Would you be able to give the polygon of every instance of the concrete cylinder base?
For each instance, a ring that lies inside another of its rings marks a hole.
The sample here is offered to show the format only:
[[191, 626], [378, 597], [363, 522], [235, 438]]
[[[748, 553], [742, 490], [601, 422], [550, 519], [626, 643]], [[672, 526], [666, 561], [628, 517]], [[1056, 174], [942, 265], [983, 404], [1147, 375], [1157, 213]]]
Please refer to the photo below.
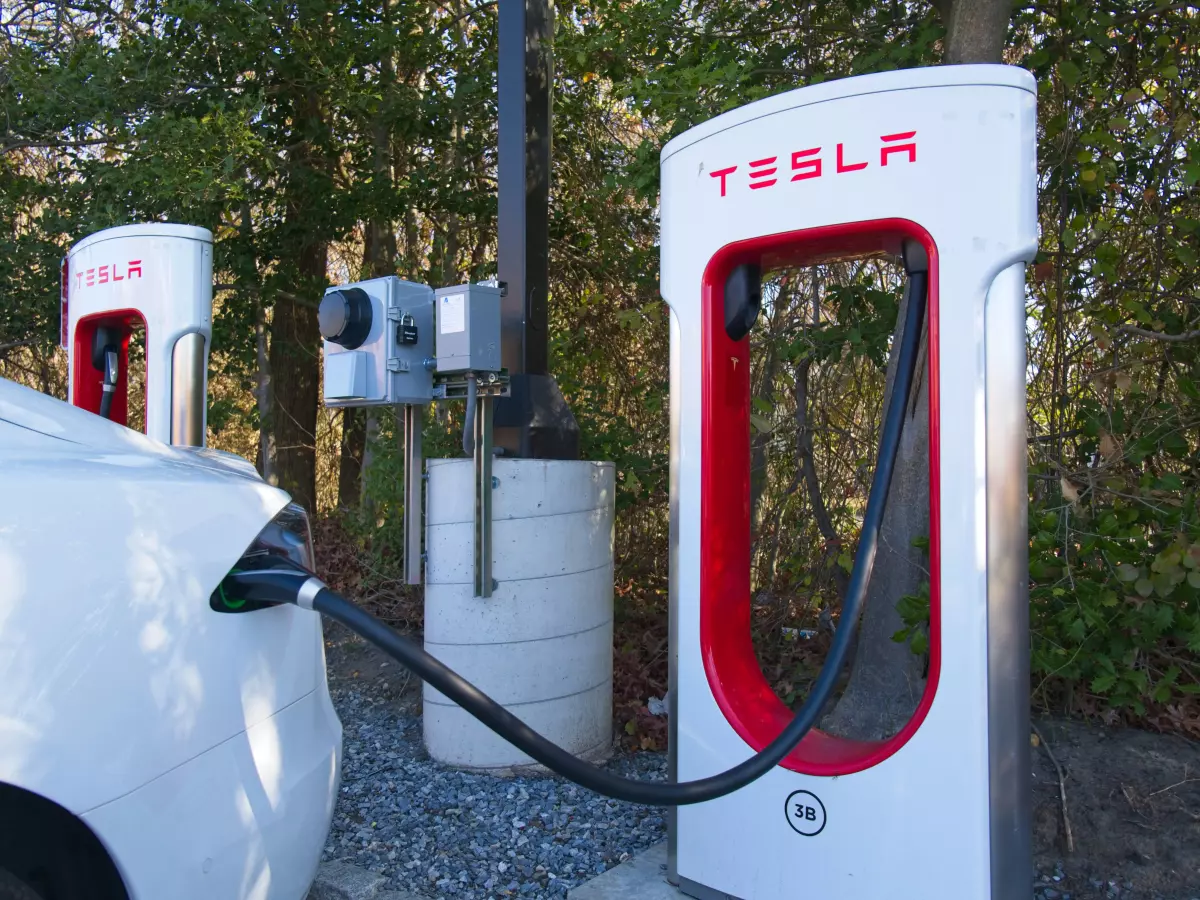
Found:
[[[538, 732], [579, 757], [599, 762], [608, 757], [612, 746], [612, 665], [614, 466], [608, 462], [496, 459], [493, 466], [493, 575], [498, 584], [490, 599], [473, 597], [473, 465], [470, 459], [428, 461], [425, 612], [425, 649], [471, 681]], [[430, 756], [443, 764], [507, 775], [538, 765], [427, 685], [423, 695], [424, 738]]]

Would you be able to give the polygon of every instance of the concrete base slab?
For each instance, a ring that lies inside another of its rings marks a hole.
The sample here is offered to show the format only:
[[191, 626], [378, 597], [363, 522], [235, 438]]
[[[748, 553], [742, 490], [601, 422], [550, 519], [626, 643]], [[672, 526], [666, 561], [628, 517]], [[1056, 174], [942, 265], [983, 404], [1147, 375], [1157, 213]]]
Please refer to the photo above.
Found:
[[420, 900], [416, 896], [404, 891], [396, 892], [382, 890], [388, 881], [384, 876], [350, 864], [338, 862], [329, 862], [321, 865], [306, 900]]
[[664, 841], [568, 892], [568, 900], [682, 900], [683, 896], [678, 890], [667, 882], [667, 845]]

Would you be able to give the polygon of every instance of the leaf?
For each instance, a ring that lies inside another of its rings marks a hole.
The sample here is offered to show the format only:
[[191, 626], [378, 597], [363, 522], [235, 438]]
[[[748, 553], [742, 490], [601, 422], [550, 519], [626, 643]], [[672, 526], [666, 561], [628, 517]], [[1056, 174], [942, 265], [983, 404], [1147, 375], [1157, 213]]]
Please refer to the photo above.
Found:
[[1171, 455], [1181, 459], [1189, 454], [1189, 445], [1187, 440], [1178, 432], [1171, 432], [1164, 437], [1162, 443], [1164, 450]]
[[1193, 588], [1200, 589], [1200, 571], [1194, 569], [1187, 573], [1187, 583]]
[[760, 415], [752, 413], [750, 416], [751, 423], [755, 430], [762, 434], [770, 433], [774, 427], [770, 420]]
[[1139, 576], [1139, 569], [1129, 564], [1125, 563], [1117, 566], [1117, 578], [1122, 582], [1129, 583], [1137, 580]]
[[1172, 491], [1182, 491], [1184, 488], [1184, 484], [1181, 478], [1177, 474], [1169, 473], [1160, 477], [1156, 483], [1156, 487], [1161, 490]]
[[1100, 436], [1099, 449], [1104, 460], [1110, 464], [1114, 463], [1121, 455], [1119, 444], [1107, 431], [1102, 430]]
[[1058, 65], [1058, 73], [1060, 78], [1066, 86], [1071, 87], [1078, 83], [1082, 73], [1079, 67], [1074, 63], [1069, 60], [1061, 60]]
[[1080, 491], [1064, 476], [1060, 476], [1060, 487], [1064, 498], [1072, 505], [1077, 504], [1080, 498]]
[[1091, 684], [1091, 689], [1094, 693], [1103, 694], [1109, 691], [1115, 684], [1117, 679], [1115, 675], [1109, 675], [1105, 674], [1096, 677]]
[[1154, 591], [1154, 584], [1150, 579], [1143, 577], [1138, 579], [1134, 587], [1137, 593], [1144, 598], [1149, 597]]

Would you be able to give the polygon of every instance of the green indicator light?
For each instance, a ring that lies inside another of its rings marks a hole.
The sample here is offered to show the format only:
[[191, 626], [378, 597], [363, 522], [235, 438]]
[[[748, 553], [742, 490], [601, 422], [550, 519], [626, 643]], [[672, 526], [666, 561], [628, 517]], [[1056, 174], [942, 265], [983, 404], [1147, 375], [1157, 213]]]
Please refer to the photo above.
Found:
[[[240, 609], [247, 603], [245, 598], [230, 599], [226, 594], [224, 587], [223, 580], [218, 589], [221, 601], [227, 609], [236, 610]], [[229, 574], [236, 574], [242, 571], [235, 568], [231, 570]]]

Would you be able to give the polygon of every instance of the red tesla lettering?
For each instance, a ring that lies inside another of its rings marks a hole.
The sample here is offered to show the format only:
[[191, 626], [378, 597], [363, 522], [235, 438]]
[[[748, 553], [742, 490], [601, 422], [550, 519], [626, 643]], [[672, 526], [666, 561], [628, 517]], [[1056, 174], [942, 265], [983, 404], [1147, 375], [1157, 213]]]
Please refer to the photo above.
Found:
[[888, 163], [888, 154], [907, 152], [909, 163], [916, 162], [916, 142], [909, 140], [915, 137], [916, 131], [901, 133], [881, 136], [881, 141], [888, 143], [894, 143], [900, 141], [910, 141], [905, 143], [882, 147], [880, 154], [881, 165], [885, 167]]
[[836, 171], [840, 173], [859, 170], [866, 168], [868, 164], [866, 161], [859, 163], [845, 164], [844, 157], [843, 144], [838, 142], [836, 157]]
[[710, 173], [710, 177], [720, 178], [720, 196], [726, 196], [726, 179], [728, 175], [736, 171], [737, 166], [732, 166], [724, 169], [715, 170]]
[[[774, 176], [777, 170], [775, 164], [778, 158], [773, 156], [748, 163], [751, 169], [749, 176], [752, 180], [749, 188], [754, 189], [766, 188], [776, 184], [777, 179], [769, 176]], [[761, 168], [768, 165], [770, 168]], [[757, 178], [757, 183], [753, 182]]]
[[99, 267], [99, 283], [102, 284], [109, 282], [109, 265], [104, 265]]
[[112, 281], [118, 281], [125, 280], [125, 277], [119, 274], [119, 267], [113, 264], [112, 271]]
[[821, 176], [822, 172], [821, 158], [809, 159], [803, 158], [814, 156], [819, 153], [821, 147], [792, 152], [792, 170], [798, 173], [792, 176], [791, 181], [797, 181]]
[[78, 289], [82, 287], [83, 271], [76, 271], [75, 275], [77, 282], [76, 288]]
[[140, 260], [134, 260], [129, 262], [128, 273], [127, 272], [129, 278], [133, 278], [136, 272], [137, 277], [141, 279], [142, 273]]
[[95, 268], [90, 269], [86, 270], [86, 284], [89, 286], [93, 286], [95, 282]]

